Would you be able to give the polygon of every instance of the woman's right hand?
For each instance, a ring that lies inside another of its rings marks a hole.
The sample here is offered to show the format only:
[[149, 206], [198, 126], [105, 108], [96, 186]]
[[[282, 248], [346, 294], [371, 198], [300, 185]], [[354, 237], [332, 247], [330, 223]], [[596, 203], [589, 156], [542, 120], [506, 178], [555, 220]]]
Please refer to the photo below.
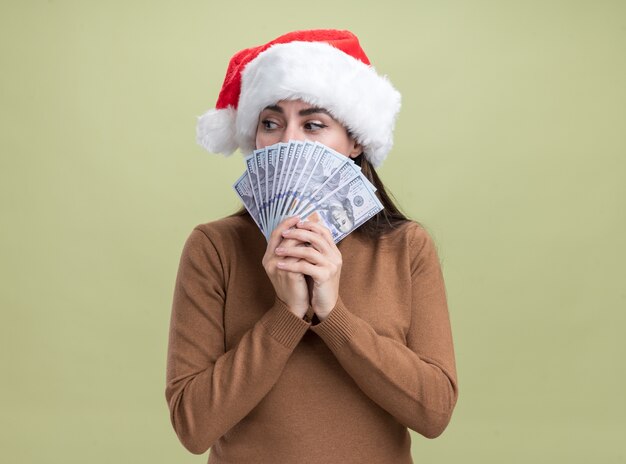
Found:
[[301, 260], [299, 258], [278, 256], [275, 252], [277, 247], [292, 246], [296, 245], [299, 241], [292, 239], [286, 239], [282, 237], [282, 232], [295, 226], [299, 221], [299, 217], [295, 216], [284, 220], [274, 229], [270, 236], [265, 254], [262, 261], [265, 270], [275, 290], [277, 297], [286, 304], [289, 310], [297, 316], [303, 318], [309, 308], [310, 302], [308, 287], [305, 277], [303, 274], [282, 270], [277, 267], [277, 262], [296, 262]]

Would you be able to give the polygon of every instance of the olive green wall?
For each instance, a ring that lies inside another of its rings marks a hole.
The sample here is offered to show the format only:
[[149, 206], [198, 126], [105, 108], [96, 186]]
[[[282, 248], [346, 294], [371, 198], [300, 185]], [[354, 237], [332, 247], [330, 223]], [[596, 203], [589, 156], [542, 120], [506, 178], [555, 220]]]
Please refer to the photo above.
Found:
[[230, 55], [241, 48], [263, 43], [288, 30], [325, 27], [354, 30], [378, 71], [388, 75], [404, 97], [393, 151], [380, 172], [404, 209], [428, 228], [438, 245], [446, 281], [457, 356], [460, 396], [450, 427], [435, 441], [412, 434], [415, 462], [516, 463], [626, 463], [626, 371], [624, 364], [626, 225], [626, 3], [622, 1], [358, 1], [272, 2], [3, 0], [0, 6], [0, 200], [1, 204], [0, 453], [6, 463], [206, 463], [206, 456], [192, 456], [179, 443], [170, 424], [164, 393], [166, 343], [173, 284], [183, 243], [194, 225], [221, 217], [239, 207], [230, 185], [245, 168], [239, 154], [227, 159], [205, 153], [195, 143], [195, 117], [214, 105]]

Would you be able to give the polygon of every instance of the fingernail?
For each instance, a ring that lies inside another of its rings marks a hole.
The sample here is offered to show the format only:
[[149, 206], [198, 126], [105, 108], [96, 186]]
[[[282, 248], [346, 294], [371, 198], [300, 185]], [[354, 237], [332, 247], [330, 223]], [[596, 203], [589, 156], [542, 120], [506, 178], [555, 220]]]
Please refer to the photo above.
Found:
[[284, 248], [276, 248], [275, 252], [279, 254], [284, 252]]
[[288, 229], [282, 232], [283, 235], [288, 235], [290, 232], [290, 230]]

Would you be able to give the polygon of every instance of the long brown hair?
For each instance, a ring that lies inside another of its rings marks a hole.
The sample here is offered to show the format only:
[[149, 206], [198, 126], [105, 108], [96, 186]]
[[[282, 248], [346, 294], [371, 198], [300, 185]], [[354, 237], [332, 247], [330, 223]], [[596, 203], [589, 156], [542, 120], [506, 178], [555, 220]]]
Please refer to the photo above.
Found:
[[[361, 167], [361, 172], [377, 189], [376, 194], [384, 208], [379, 212], [354, 231], [368, 238], [378, 238], [386, 233], [390, 232], [409, 220], [394, 202], [393, 195], [387, 190], [375, 169], [362, 153], [354, 159], [355, 163]], [[242, 216], [250, 213], [242, 206], [239, 210], [230, 216]]]
[[402, 224], [409, 220], [396, 204], [395, 200], [392, 194], [388, 192], [381, 179], [375, 169], [365, 157], [362, 152], [358, 157], [355, 158], [355, 163], [359, 165], [362, 173], [377, 189], [376, 194], [384, 208], [356, 230], [368, 238], [377, 238], [395, 229]]

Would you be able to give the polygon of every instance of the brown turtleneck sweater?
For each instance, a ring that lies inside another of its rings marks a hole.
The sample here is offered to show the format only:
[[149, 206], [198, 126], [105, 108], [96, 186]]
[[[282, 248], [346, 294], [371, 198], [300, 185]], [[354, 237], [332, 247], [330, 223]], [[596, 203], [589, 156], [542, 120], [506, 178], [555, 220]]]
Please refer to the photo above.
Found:
[[454, 353], [443, 278], [434, 242], [421, 226], [411, 221], [383, 238], [371, 242], [355, 232], [337, 244], [343, 258], [339, 302], [324, 322], [299, 319], [278, 300], [261, 263], [267, 241], [248, 215], [229, 217], [195, 227], [184, 244], [174, 291], [169, 338], [165, 394], [174, 430], [182, 443], [191, 453], [200, 454], [211, 448], [208, 464], [272, 463], [285, 464], [412, 463], [408, 427], [428, 438], [438, 437], [448, 425], [457, 400], [458, 390]]

